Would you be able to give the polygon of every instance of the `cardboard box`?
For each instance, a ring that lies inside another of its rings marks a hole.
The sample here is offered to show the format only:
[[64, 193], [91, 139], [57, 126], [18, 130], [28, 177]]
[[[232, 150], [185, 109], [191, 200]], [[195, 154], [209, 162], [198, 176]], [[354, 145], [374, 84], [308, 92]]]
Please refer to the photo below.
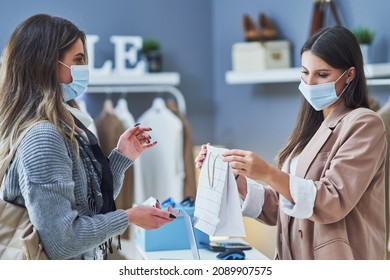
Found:
[[[145, 251], [175, 250], [190, 249], [187, 230], [184, 220], [183, 214], [179, 212], [179, 214], [175, 220], [160, 227], [160, 228], [152, 230], [146, 230], [142, 228], [135, 226], [134, 229], [134, 235], [135, 241], [138, 246]], [[199, 248], [204, 248], [206, 247], [199, 242], [209, 243], [209, 236], [203, 232], [195, 228], [194, 228], [197, 241]], [[192, 217], [194, 213], [194, 207], [183, 207]], [[176, 210], [174, 208], [173, 212]]]
[[274, 40], [276, 41], [256, 42], [242, 42], [233, 44], [232, 49], [232, 61], [233, 71], [239, 71], [243, 72], [254, 71], [259, 71], [276, 68], [287, 68], [291, 67], [290, 42], [285, 40]]

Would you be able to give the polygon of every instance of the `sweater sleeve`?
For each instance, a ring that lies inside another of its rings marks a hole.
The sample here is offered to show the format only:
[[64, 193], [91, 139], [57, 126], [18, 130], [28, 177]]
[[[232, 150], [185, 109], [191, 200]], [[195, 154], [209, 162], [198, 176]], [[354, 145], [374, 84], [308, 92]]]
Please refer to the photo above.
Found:
[[32, 222], [39, 233], [46, 252], [51, 259], [65, 259], [76, 258], [86, 252], [98, 246], [110, 237], [120, 234], [127, 228], [128, 220], [126, 213], [122, 210], [112, 212], [102, 215], [88, 216], [78, 213], [75, 196], [75, 183], [72, 172], [72, 158], [70, 154], [69, 145], [56, 128], [50, 123], [44, 123], [36, 126], [29, 131], [20, 145], [17, 152], [18, 161], [19, 185]]
[[113, 177], [114, 199], [118, 196], [122, 186], [125, 175], [125, 171], [134, 163], [134, 161], [121, 154], [117, 149], [113, 149], [108, 158], [109, 158], [109, 162]]

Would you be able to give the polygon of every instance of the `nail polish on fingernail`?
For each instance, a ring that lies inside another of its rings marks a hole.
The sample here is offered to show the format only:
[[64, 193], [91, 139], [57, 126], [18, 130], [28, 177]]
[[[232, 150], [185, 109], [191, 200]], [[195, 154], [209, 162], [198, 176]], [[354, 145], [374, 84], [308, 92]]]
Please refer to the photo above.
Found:
[[135, 127], [140, 125], [140, 123], [137, 123], [133, 126]]
[[176, 216], [171, 213], [170, 213], [169, 217], [173, 219], [176, 219]]

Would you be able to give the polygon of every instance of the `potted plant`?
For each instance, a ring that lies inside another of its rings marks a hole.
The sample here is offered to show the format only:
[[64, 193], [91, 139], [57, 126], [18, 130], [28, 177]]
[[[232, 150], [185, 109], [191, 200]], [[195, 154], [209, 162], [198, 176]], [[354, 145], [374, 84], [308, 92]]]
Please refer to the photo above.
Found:
[[143, 40], [142, 54], [145, 56], [148, 66], [147, 68], [149, 72], [161, 72], [162, 70], [162, 56], [160, 44], [158, 40], [150, 38], [147, 38]]
[[375, 35], [375, 33], [370, 29], [366, 27], [359, 27], [352, 30], [352, 31], [360, 45], [363, 57], [363, 61], [366, 63], [369, 63], [369, 49], [374, 39]]

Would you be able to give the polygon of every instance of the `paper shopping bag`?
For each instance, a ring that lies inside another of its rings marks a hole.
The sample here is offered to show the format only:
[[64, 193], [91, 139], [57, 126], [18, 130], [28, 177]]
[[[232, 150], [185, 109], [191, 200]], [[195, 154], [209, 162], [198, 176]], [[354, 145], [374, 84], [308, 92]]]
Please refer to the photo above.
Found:
[[245, 236], [245, 232], [236, 180], [228, 163], [223, 161], [222, 154], [227, 150], [222, 148], [217, 148], [209, 145], [207, 149], [207, 154], [202, 166], [199, 177], [197, 189], [194, 217], [194, 224], [196, 228], [211, 236], [233, 236], [240, 237]]

